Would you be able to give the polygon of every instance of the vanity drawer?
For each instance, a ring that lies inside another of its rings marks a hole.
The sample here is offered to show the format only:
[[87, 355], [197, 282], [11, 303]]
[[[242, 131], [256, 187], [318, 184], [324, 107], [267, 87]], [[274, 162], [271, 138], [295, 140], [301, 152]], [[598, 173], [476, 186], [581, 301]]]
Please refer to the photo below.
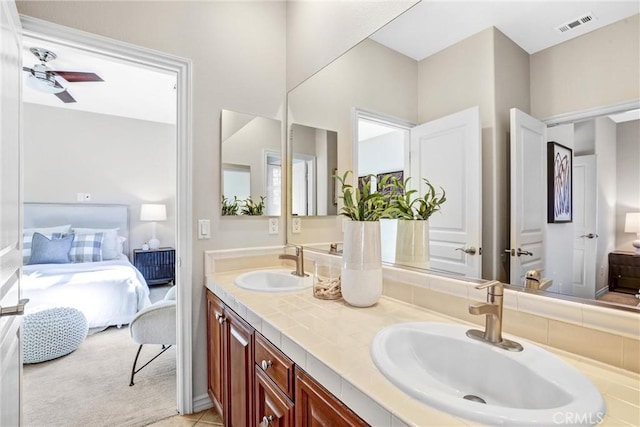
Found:
[[278, 349], [272, 345], [269, 341], [260, 334], [256, 332], [255, 337], [255, 362], [267, 375], [289, 398], [293, 400], [294, 382], [294, 363]]

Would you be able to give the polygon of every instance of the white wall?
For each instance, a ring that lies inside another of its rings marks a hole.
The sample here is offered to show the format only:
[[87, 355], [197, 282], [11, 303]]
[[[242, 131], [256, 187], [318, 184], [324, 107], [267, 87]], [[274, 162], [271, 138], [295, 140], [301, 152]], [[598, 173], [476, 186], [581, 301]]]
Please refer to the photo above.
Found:
[[91, 203], [112, 203], [129, 205], [130, 229], [129, 249], [139, 248], [151, 238], [152, 224], [139, 221], [141, 203], [167, 203], [167, 222], [157, 222], [156, 234], [162, 246], [175, 246], [175, 197], [176, 127], [174, 125], [24, 103], [23, 111], [23, 148], [24, 202], [77, 203], [76, 196], [78, 192], [91, 194]]
[[[545, 243], [544, 270], [543, 278], [549, 278], [553, 280], [552, 286], [548, 290], [552, 292], [559, 292], [568, 295], [572, 295], [574, 244], [574, 225], [572, 221], [569, 223], [546, 223], [544, 234]], [[548, 128], [547, 133], [547, 140], [556, 142], [569, 148], [574, 149], [574, 124], [566, 124]], [[544, 151], [545, 165], [545, 177], [547, 176], [546, 153], [546, 146]]]
[[[199, 218], [211, 219], [211, 240], [197, 240], [194, 228], [192, 253], [193, 283], [193, 396], [197, 397], [206, 395], [206, 343], [205, 302], [203, 288], [203, 251], [209, 249], [284, 244], [284, 233], [274, 236], [269, 236], [267, 218], [247, 220], [237, 219], [220, 221], [219, 165], [220, 161], [220, 111], [226, 109], [261, 116], [282, 119], [285, 90], [286, 6], [284, 2], [187, 2], [41, 1], [17, 1], [18, 12], [27, 15], [189, 59], [193, 61], [193, 150], [191, 154], [193, 161], [193, 220], [196, 225]], [[284, 230], [284, 223], [281, 218], [279, 230]]]
[[[358, 158], [357, 173], [360, 176], [398, 171], [404, 171], [406, 162], [405, 155], [405, 132], [399, 130], [358, 142]], [[405, 179], [409, 177], [405, 170]]]
[[331, 1], [287, 1], [287, 33], [286, 37], [287, 51], [287, 90], [291, 90], [296, 86], [363, 40], [416, 3], [416, 0], [344, 1], [329, 0]]
[[616, 174], [610, 172], [616, 169], [616, 123], [607, 117], [595, 118], [595, 145], [597, 178], [598, 184], [597, 204], [598, 208], [597, 221], [598, 236], [596, 255], [596, 292], [603, 288], [608, 286], [608, 254], [615, 249], [616, 223], [616, 201], [617, 191]]
[[616, 214], [616, 250], [633, 251], [632, 242], [638, 238], [632, 233], [624, 233], [625, 216], [627, 212], [640, 212], [640, 120], [636, 120], [617, 124], [617, 146], [616, 161], [617, 183]]
[[625, 19], [531, 55], [531, 112], [534, 117], [543, 119], [563, 113], [573, 112], [640, 98], [640, 82], [638, 69], [640, 62], [640, 14]]

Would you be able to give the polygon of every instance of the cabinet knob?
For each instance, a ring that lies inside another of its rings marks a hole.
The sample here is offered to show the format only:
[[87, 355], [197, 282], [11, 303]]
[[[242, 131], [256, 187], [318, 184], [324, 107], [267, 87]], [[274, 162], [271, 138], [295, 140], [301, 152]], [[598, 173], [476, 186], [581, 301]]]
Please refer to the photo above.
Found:
[[271, 416], [264, 416], [261, 423], [261, 426], [266, 427], [272, 422], [274, 418], [273, 415], [269, 415]]
[[266, 371], [267, 369], [273, 365], [273, 363], [269, 360], [263, 360], [262, 359], [261, 364], [262, 369]]
[[219, 314], [216, 314], [216, 318], [221, 325], [225, 323], [226, 319], [223, 315]]

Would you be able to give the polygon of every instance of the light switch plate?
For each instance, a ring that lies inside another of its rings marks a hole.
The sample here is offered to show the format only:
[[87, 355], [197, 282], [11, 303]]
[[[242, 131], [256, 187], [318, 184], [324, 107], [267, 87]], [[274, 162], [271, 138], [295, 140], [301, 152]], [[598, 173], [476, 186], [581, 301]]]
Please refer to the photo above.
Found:
[[202, 219], [198, 220], [198, 239], [210, 239], [210, 220], [206, 219]]
[[269, 218], [268, 229], [268, 234], [271, 235], [277, 235], [279, 231], [278, 227], [279, 229], [278, 218]]
[[294, 217], [292, 220], [292, 233], [295, 234], [301, 233], [301, 218]]

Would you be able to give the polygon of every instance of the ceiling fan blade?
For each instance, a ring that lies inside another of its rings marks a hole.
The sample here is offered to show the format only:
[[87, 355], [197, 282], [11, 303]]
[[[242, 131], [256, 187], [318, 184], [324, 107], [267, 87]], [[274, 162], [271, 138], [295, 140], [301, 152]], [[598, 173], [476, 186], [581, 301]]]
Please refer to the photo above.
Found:
[[84, 72], [62, 71], [58, 71], [54, 71], [54, 73], [69, 82], [86, 82], [102, 81], [104, 80], [94, 73]]
[[69, 92], [65, 90], [65, 91], [57, 93], [55, 93], [55, 97], [56, 96], [65, 103], [75, 103], [76, 101], [69, 93]]

